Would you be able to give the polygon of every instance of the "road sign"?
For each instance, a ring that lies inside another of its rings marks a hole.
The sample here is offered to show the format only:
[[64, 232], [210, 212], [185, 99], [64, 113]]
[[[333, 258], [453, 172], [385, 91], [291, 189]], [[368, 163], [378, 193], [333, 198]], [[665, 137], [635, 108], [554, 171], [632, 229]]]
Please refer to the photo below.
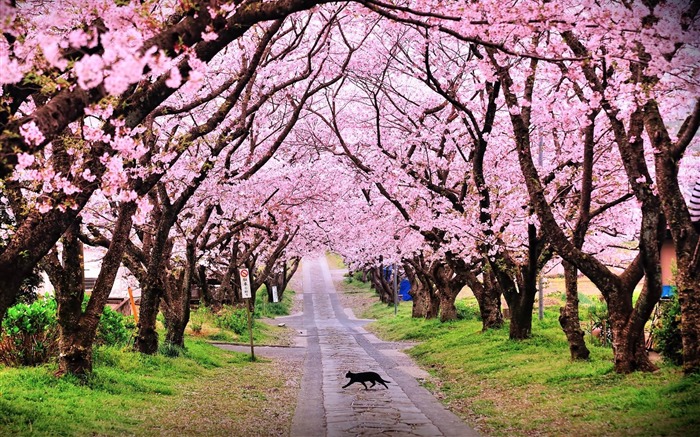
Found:
[[241, 297], [245, 299], [249, 299], [252, 297], [250, 281], [248, 268], [239, 268], [239, 273], [241, 281]]
[[274, 303], [280, 302], [279, 301], [277, 287], [278, 286], [272, 286], [272, 298]]

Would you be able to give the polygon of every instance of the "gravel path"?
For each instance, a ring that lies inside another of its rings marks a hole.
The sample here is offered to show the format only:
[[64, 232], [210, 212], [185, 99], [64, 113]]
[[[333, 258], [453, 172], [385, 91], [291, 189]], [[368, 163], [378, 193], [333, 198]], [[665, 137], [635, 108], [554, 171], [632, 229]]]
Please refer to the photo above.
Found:
[[[403, 343], [385, 343], [362, 328], [367, 321], [355, 319], [352, 314], [341, 306], [325, 258], [304, 260], [303, 278], [304, 302], [303, 328], [299, 329], [307, 343], [301, 389], [292, 426], [292, 436], [477, 436], [475, 432], [442, 406], [428, 391], [421, 387], [417, 379], [428, 377], [400, 349], [410, 346]], [[344, 375], [349, 370], [354, 372], [375, 371], [392, 382], [387, 390], [383, 387], [367, 390], [356, 384], [345, 389], [341, 388], [347, 381]]]

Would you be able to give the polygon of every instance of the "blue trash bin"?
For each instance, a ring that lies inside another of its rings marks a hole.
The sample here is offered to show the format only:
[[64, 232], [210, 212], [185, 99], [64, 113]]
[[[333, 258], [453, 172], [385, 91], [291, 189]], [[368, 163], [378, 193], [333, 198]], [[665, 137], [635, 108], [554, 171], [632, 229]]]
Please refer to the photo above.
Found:
[[409, 293], [411, 289], [411, 285], [409, 279], [405, 278], [401, 280], [399, 288], [399, 294], [402, 300], [405, 301], [410, 301], [413, 299], [412, 298]]
[[662, 289], [661, 299], [671, 299], [676, 293], [676, 287], [671, 285], [664, 285], [663, 284]]

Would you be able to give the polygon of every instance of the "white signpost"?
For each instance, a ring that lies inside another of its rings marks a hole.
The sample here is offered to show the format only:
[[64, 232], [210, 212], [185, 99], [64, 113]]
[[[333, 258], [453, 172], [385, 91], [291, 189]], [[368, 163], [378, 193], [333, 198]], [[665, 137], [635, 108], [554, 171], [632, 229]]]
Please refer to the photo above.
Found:
[[252, 319], [252, 295], [249, 274], [249, 270], [246, 268], [239, 269], [239, 274], [241, 282], [241, 296], [243, 299], [247, 299], [247, 303], [248, 321], [250, 342], [251, 352], [251, 361], [255, 361], [254, 348], [253, 338]]
[[278, 294], [277, 290], [277, 286], [272, 286], [272, 295], [273, 303], [275, 303], [279, 302]]
[[239, 272], [241, 283], [241, 294], [242, 298], [246, 299], [250, 299], [252, 296], [250, 283], [249, 272], [247, 268], [240, 268]]

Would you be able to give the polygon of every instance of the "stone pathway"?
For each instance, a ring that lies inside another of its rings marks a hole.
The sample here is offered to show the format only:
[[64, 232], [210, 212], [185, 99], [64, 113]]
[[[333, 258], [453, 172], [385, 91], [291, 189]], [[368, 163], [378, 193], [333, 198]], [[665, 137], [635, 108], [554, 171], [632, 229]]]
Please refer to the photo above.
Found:
[[[302, 384], [291, 432], [292, 436], [308, 437], [323, 436], [337, 437], [354, 436], [475, 436], [479, 435], [441, 405], [416, 379], [427, 376], [424, 371], [416, 367], [408, 357], [399, 350], [400, 346], [394, 343], [384, 343], [361, 327], [367, 322], [350, 318], [339, 303], [325, 258], [303, 260], [303, 272], [304, 312], [300, 331], [306, 339], [306, 351]], [[347, 371], [359, 372], [373, 371], [392, 382], [387, 390], [379, 384], [366, 391], [361, 384], [354, 384], [345, 389], [341, 388], [349, 381], [344, 377]]]

